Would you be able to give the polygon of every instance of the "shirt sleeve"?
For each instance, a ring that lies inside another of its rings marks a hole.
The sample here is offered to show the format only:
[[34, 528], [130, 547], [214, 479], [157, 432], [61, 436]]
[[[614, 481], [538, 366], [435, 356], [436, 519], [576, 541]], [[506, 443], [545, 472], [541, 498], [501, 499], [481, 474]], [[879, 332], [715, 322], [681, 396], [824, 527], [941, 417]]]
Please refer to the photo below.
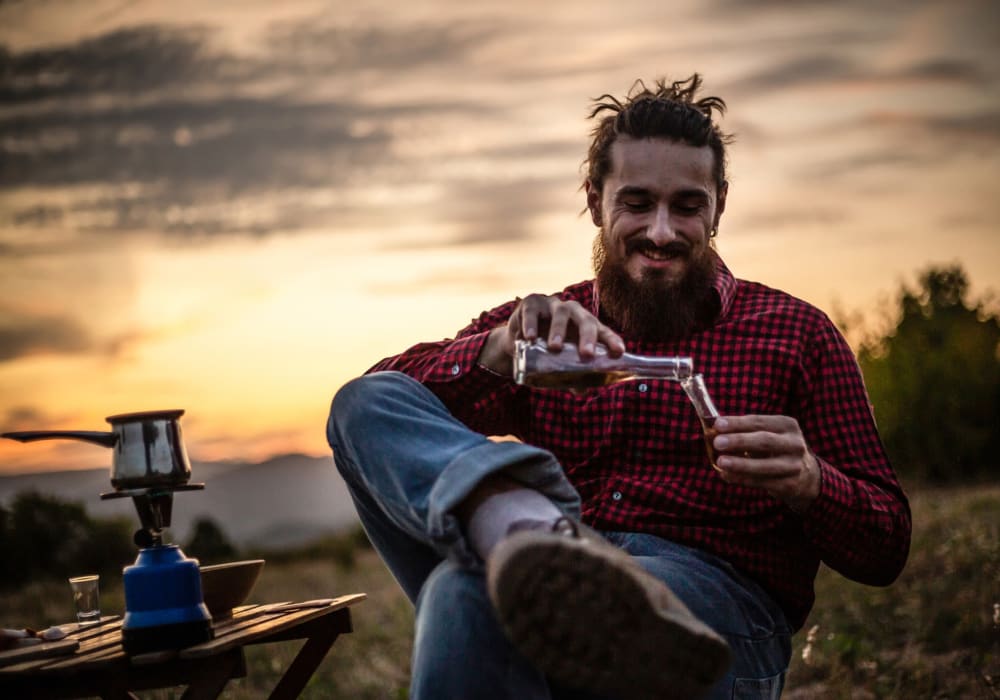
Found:
[[489, 435], [523, 434], [519, 419], [526, 413], [515, 408], [519, 392], [512, 378], [500, 375], [478, 364], [477, 360], [491, 330], [506, 322], [519, 300], [515, 300], [482, 314], [458, 333], [454, 339], [418, 344], [397, 355], [383, 359], [371, 368], [368, 373], [379, 371], [397, 371], [405, 373], [423, 384], [437, 396], [457, 418], [474, 430]]
[[805, 533], [818, 549], [824, 563], [848, 578], [870, 585], [888, 585], [900, 574], [908, 555], [911, 531], [911, 517], [908, 501], [892, 469], [878, 434], [871, 406], [856, 359], [843, 337], [826, 318], [805, 358], [804, 389], [799, 399], [801, 426], [809, 447], [817, 458], [821, 474], [820, 494], [803, 513]]

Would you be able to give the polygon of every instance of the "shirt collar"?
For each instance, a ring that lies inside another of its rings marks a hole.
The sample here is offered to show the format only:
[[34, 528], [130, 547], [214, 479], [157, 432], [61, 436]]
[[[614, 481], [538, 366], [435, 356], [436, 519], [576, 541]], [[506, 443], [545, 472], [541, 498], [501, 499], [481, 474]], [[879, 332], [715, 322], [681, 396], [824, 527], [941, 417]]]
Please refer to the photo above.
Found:
[[717, 319], [721, 319], [727, 317], [729, 313], [736, 295], [737, 287], [737, 281], [720, 256], [716, 252], [716, 276], [713, 286], [718, 296], [720, 307]]

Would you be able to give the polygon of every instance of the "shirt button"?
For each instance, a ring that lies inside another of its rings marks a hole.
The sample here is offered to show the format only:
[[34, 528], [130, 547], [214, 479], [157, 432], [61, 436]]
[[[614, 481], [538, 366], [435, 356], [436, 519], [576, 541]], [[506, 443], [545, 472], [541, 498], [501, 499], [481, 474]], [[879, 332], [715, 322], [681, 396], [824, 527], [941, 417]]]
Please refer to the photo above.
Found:
[[452, 375], [457, 375], [459, 374], [461, 370], [460, 365], [456, 363], [452, 366], [450, 371]]
[[622, 493], [618, 491], [614, 491], [612, 495], [613, 500], [618, 501], [622, 500]]
[[638, 386], [638, 391], [641, 393], [646, 393], [648, 389], [648, 385], [645, 383], [640, 383]]

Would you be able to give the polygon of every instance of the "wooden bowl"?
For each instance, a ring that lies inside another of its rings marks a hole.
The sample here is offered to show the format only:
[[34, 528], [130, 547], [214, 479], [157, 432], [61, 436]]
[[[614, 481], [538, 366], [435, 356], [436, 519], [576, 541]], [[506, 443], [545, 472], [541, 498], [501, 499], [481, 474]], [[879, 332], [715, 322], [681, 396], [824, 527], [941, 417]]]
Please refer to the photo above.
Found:
[[203, 600], [213, 618], [219, 618], [231, 615], [233, 608], [243, 604], [255, 586], [265, 562], [263, 558], [225, 563], [200, 567]]

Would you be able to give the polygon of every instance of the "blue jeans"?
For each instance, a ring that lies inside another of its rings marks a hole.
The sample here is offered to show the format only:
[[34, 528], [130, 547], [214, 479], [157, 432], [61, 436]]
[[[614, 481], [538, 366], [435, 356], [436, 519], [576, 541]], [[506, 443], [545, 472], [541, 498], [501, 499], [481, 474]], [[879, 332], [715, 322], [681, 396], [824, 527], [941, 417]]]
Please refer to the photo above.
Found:
[[[336, 394], [327, 427], [327, 435], [338, 469], [348, 485], [364, 527], [372, 543], [417, 610], [410, 698], [440, 700], [470, 698], [531, 700], [594, 697], [582, 692], [554, 686], [510, 645], [495, 618], [485, 587], [483, 564], [468, 545], [453, 511], [488, 474], [501, 472], [545, 494], [568, 515], [579, 517], [580, 500], [552, 453], [518, 442], [494, 442], [457, 421], [433, 393], [403, 373], [380, 372], [352, 380]], [[666, 583], [694, 614], [727, 639], [735, 656], [729, 672], [713, 689], [709, 698], [779, 698], [791, 652], [791, 632], [779, 607], [763, 589], [718, 557], [647, 534], [603, 531], [606, 538], [629, 553], [647, 570]]]

